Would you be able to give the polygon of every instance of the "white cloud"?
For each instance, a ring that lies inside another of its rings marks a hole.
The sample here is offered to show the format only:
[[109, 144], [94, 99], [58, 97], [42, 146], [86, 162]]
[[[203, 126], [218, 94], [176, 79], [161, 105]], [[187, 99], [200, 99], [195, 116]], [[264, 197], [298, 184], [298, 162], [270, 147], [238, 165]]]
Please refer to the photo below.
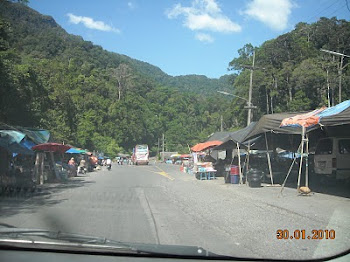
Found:
[[136, 5], [133, 3], [132, 2], [128, 2], [127, 5], [130, 10], [131, 8], [131, 10], [136, 8]]
[[211, 35], [203, 33], [197, 33], [195, 36], [196, 39], [202, 42], [210, 43], [214, 42], [214, 40], [211, 36]]
[[231, 19], [224, 15], [221, 9], [215, 1], [216, 0], [193, 0], [191, 7], [184, 7], [180, 4], [177, 4], [172, 8], [166, 12], [168, 19], [174, 19], [183, 16], [184, 20], [183, 22], [184, 26], [192, 30], [203, 30], [215, 32], [226, 33], [241, 32], [241, 26], [236, 23], [234, 23]]
[[287, 29], [289, 16], [293, 7], [296, 7], [291, 0], [253, 0], [247, 4], [247, 8], [242, 13], [257, 20], [262, 22], [271, 28], [275, 30], [282, 30]]
[[120, 30], [104, 23], [103, 21], [94, 21], [91, 17], [77, 16], [73, 14], [69, 13], [67, 15], [69, 18], [69, 22], [76, 24], [82, 23], [85, 27], [102, 31], [111, 32], [120, 33]]

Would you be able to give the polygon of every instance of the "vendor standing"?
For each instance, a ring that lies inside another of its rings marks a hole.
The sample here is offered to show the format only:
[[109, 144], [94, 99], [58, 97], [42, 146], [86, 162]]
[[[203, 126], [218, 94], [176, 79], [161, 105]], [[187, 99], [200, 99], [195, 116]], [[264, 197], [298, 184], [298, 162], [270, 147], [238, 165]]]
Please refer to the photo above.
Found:
[[74, 158], [72, 157], [68, 162], [69, 170], [70, 172], [69, 173], [74, 176], [76, 175], [76, 166], [75, 166], [76, 164]]

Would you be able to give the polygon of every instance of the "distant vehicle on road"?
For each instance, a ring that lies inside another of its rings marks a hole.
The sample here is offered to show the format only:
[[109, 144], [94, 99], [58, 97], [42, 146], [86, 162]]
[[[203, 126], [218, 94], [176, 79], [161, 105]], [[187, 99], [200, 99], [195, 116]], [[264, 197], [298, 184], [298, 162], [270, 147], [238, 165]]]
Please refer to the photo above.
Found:
[[133, 150], [132, 159], [132, 163], [135, 165], [144, 164], [148, 165], [149, 163], [149, 150], [148, 145], [142, 144], [140, 145], [136, 145], [134, 149]]
[[320, 139], [316, 147], [314, 158], [314, 170], [316, 174], [323, 175], [329, 175], [337, 179], [350, 179], [350, 137], [344, 138], [330, 137], [328, 138]]

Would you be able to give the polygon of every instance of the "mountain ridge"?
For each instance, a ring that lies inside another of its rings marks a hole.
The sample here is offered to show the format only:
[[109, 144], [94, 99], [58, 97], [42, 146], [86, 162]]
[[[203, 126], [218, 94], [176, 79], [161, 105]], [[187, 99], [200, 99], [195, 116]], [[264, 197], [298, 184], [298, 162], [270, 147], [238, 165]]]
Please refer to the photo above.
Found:
[[[166, 73], [160, 68], [145, 61], [138, 60], [127, 55], [106, 50], [90, 41], [84, 40], [81, 36], [70, 34], [56, 22], [52, 16], [44, 15], [29, 7], [19, 3], [12, 3], [17, 8], [5, 8], [6, 4], [0, 5], [0, 12], [3, 19], [10, 21], [11, 25], [15, 27], [15, 31], [19, 33], [27, 36], [24, 42], [15, 47], [20, 51], [35, 57], [39, 53], [46, 49], [47, 56], [51, 58], [61, 54], [54, 51], [64, 49], [64, 44], [67, 47], [74, 45], [69, 41], [77, 42], [84, 41], [85, 45], [89, 46], [91, 45], [96, 48], [101, 48], [101, 52], [108, 56], [109, 55], [122, 62], [130, 64], [137, 72], [156, 82], [160, 85], [179, 89], [185, 91], [203, 94], [210, 94], [214, 93], [218, 90], [231, 91], [232, 87], [230, 78], [235, 75], [225, 75], [219, 78], [209, 78], [204, 75], [199, 75], [193, 74], [177, 76], [172, 76]], [[41, 32], [45, 32], [49, 34], [56, 34], [55, 43], [51, 43], [51, 46], [40, 46], [40, 38], [44, 37]], [[30, 50], [23, 50], [22, 46], [26, 46], [27, 41], [37, 52]], [[16, 39], [14, 38], [11, 40], [16, 44]], [[5, 4], [6, 0], [0, 1]], [[32, 43], [38, 42], [36, 46]], [[15, 19], [21, 17], [25, 19]], [[40, 54], [37, 58], [42, 58]]]

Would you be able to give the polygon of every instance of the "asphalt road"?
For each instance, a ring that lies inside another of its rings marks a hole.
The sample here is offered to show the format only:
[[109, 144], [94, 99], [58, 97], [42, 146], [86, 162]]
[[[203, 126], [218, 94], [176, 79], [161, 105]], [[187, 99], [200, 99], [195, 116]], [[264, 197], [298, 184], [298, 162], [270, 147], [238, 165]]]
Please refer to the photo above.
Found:
[[[275, 187], [250, 188], [245, 185], [235, 185], [225, 184], [221, 178], [209, 181], [198, 181], [192, 176], [179, 171], [179, 166], [161, 164], [146, 166], [119, 166], [114, 164], [111, 171], [103, 170], [90, 173], [83, 177], [72, 178], [68, 183], [43, 185], [41, 191], [30, 195], [9, 195], [0, 197], [0, 222], [18, 227], [50, 229], [98, 236], [125, 242], [186, 245], [200, 246], [215, 253], [243, 257], [285, 258], [294, 259], [317, 258], [342, 252], [350, 248], [350, 199], [348, 198], [317, 193], [308, 197], [300, 197], [294, 188], [285, 188], [283, 195], [279, 194], [281, 188]], [[306, 236], [312, 236], [312, 230], [335, 230], [335, 239], [316, 240], [312, 239], [291, 239], [294, 230], [305, 230]], [[290, 236], [286, 239], [279, 240], [276, 236], [278, 229], [289, 230]]]

